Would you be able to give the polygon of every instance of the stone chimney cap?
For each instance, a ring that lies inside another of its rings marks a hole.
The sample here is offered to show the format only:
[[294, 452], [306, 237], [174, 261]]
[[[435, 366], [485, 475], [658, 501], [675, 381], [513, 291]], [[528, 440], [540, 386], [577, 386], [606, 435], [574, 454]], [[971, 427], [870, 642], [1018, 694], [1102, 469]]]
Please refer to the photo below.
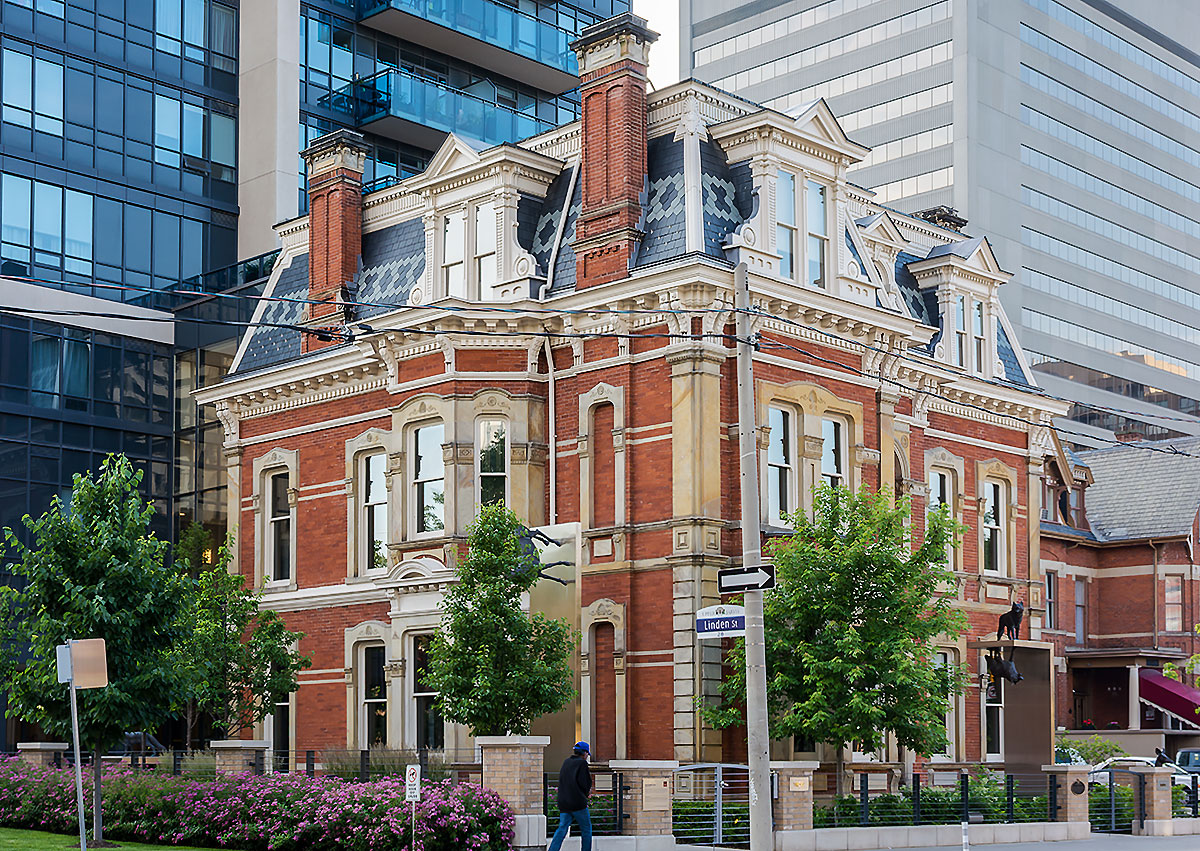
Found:
[[967, 223], [967, 219], [959, 215], [956, 209], [945, 205], [939, 206], [916, 212], [911, 215], [915, 217], [948, 229], [961, 232]]
[[363, 134], [345, 128], [341, 128], [321, 136], [314, 140], [312, 144], [300, 153], [309, 162], [313, 157], [328, 153], [333, 150], [344, 147], [365, 153], [369, 151], [370, 147], [365, 141]]
[[652, 43], [659, 38], [659, 33], [649, 29], [646, 20], [630, 12], [626, 12], [584, 27], [581, 32], [579, 38], [569, 45], [573, 51], [579, 52], [599, 42], [623, 35], [633, 35], [640, 41], [647, 44]]

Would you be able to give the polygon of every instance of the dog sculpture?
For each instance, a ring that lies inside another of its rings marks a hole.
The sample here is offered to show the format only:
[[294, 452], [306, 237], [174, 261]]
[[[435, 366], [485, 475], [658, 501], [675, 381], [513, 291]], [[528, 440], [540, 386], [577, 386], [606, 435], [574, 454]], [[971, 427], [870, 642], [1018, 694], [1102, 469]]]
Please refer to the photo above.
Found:
[[997, 639], [1004, 639], [1007, 633], [1009, 638], [1016, 640], [1020, 638], [1020, 631], [1024, 608], [1022, 602], [1014, 601], [1011, 609], [1000, 617], [997, 632]]

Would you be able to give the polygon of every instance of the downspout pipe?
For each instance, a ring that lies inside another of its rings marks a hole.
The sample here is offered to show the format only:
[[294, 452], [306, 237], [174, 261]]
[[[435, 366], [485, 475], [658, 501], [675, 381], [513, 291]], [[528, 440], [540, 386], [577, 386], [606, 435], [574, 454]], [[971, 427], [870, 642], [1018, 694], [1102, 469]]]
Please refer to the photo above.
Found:
[[549, 496], [548, 517], [549, 525], [557, 524], [557, 498], [556, 481], [557, 477], [556, 398], [556, 380], [552, 349], [549, 336], [544, 338], [544, 349], [547, 362], [548, 378], [548, 436], [549, 450], [548, 454], [549, 472]]
[[1152, 587], [1153, 609], [1153, 647], [1156, 651], [1159, 646], [1159, 555], [1158, 546], [1152, 538], [1149, 542], [1153, 552], [1153, 575], [1152, 579], [1153, 583]]

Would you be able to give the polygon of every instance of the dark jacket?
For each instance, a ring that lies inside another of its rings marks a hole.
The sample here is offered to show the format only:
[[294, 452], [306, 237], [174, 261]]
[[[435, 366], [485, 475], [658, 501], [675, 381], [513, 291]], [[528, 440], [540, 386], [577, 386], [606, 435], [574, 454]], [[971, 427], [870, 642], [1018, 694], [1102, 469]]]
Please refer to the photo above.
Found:
[[564, 761], [560, 771], [557, 798], [558, 807], [561, 812], [576, 812], [586, 808], [592, 784], [590, 772], [587, 761], [583, 756], [573, 754]]

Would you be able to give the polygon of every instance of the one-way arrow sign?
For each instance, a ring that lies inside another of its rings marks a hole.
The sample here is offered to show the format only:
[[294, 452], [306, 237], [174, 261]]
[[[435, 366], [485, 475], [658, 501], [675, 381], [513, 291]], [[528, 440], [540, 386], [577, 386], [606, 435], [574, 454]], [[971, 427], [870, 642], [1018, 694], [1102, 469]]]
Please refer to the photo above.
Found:
[[756, 567], [746, 567], [722, 569], [718, 571], [718, 590], [720, 594], [734, 594], [752, 590], [764, 590], [774, 588], [775, 584], [774, 566], [768, 562]]

